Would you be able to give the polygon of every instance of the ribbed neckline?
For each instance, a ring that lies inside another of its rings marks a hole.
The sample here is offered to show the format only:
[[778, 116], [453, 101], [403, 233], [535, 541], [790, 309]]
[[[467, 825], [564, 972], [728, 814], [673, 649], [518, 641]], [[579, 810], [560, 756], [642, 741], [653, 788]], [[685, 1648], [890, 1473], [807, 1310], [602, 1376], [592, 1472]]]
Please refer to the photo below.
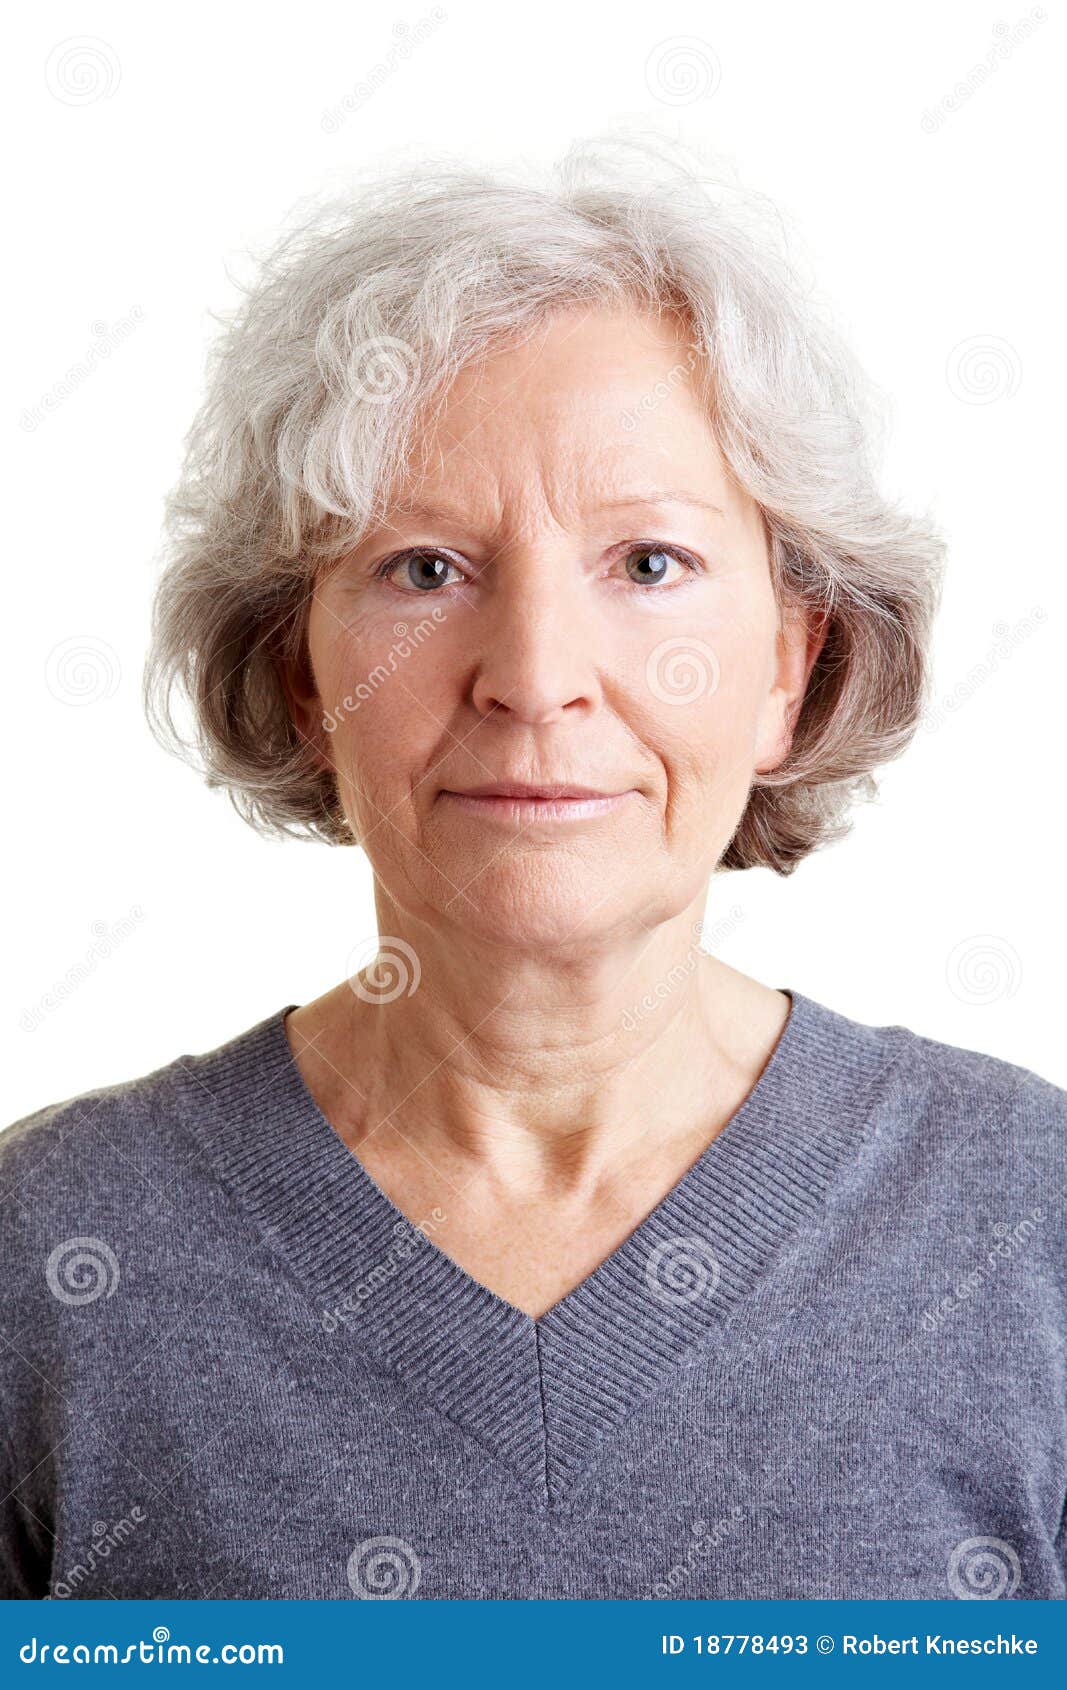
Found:
[[789, 1017], [755, 1085], [726, 1126], [640, 1225], [579, 1285], [537, 1321], [491, 1292], [412, 1226], [348, 1149], [317, 1106], [290, 1051], [283, 1020], [296, 1005], [287, 1005], [212, 1052], [181, 1059], [190, 1081], [189, 1121], [203, 1152], [301, 1282], [333, 1343], [357, 1345], [475, 1439], [529, 1488], [542, 1506], [559, 1506], [610, 1429], [716, 1329], [757, 1283], [777, 1252], [824, 1203], [835, 1176], [864, 1133], [875, 1087], [897, 1054], [899, 1028], [868, 1028], [788, 987]]

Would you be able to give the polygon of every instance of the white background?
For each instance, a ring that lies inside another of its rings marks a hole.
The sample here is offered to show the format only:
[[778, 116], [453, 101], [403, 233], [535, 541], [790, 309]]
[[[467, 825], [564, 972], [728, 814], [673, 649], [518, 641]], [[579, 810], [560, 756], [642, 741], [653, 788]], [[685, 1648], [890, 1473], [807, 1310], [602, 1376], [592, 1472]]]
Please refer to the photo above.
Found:
[[306, 2], [297, 8], [196, 2], [165, 13], [133, 4], [41, 5], [8, 36], [8, 309], [12, 478], [7, 499], [7, 906], [3, 1013], [10, 1051], [2, 1121], [220, 1043], [289, 1002], [305, 1002], [342, 978], [352, 946], [374, 930], [369, 867], [358, 851], [262, 839], [150, 738], [138, 694], [165, 497], [199, 396], [212, 311], [230, 307], [246, 247], [269, 240], [300, 196], [341, 186], [353, 165], [396, 149], [552, 160], [576, 137], [642, 118], [716, 152], [782, 210], [804, 264], [895, 408], [886, 484], [917, 507], [932, 505], [952, 544], [936, 654], [938, 710], [903, 759], [883, 773], [879, 803], [859, 809], [852, 835], [782, 880], [765, 870], [716, 878], [707, 920], [711, 949], [773, 987], [793, 987], [864, 1022], [892, 1023], [1020, 1063], [1067, 1087], [1061, 1023], [1064, 616], [1062, 361], [1061, 21], [1055, 11], [967, 4], [585, 4], [445, 0], [440, 20], [393, 70], [375, 72], [434, 9]]

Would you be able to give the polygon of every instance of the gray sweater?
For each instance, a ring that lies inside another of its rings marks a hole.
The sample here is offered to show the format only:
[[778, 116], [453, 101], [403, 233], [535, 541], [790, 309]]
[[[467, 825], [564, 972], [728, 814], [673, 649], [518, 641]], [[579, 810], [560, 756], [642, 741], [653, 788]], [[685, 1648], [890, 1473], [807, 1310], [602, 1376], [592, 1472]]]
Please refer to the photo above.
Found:
[[1067, 1093], [1022, 1067], [890, 1026], [868, 1027], [793, 990], [791, 1016], [757, 1084], [728, 1126], [616, 1252], [537, 1322], [471, 1279], [433, 1241], [441, 1210], [408, 1223], [321, 1116], [287, 1047], [281, 1009], [217, 1049], [43, 1109], [0, 1134], [0, 1593], [6, 1596], [304, 1598], [1062, 1598], [1067, 1593], [1064, 1202]]

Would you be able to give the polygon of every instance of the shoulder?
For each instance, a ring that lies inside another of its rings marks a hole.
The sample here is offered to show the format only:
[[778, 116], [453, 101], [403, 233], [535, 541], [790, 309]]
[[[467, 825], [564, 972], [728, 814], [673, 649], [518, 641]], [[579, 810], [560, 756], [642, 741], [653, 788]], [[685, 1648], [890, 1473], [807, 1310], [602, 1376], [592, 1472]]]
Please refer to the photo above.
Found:
[[882, 1155], [875, 1147], [875, 1161], [883, 1176], [892, 1168], [907, 1195], [904, 1210], [935, 1235], [944, 1231], [965, 1254], [976, 1239], [992, 1239], [1000, 1256], [1026, 1248], [1026, 1273], [1048, 1271], [1052, 1282], [1067, 1286], [1067, 1090], [1027, 1065], [898, 1026], [875, 1030], [884, 1036], [893, 1059], [887, 1063], [882, 1109], [876, 1112], [875, 1140], [883, 1136]]
[[145, 1150], [174, 1117], [173, 1105], [180, 1089], [182, 1057], [149, 1072], [92, 1089], [66, 1099], [51, 1102], [0, 1129], [0, 1204], [9, 1209], [20, 1197], [27, 1203], [50, 1192], [67, 1193], [104, 1160], [133, 1153], [134, 1165], [145, 1160]]
[[1067, 1090], [1028, 1066], [971, 1047], [945, 1042], [907, 1028], [898, 1028], [897, 1068], [925, 1091], [928, 1109], [948, 1127], [964, 1127], [971, 1133], [997, 1134], [1016, 1143], [1025, 1153], [1063, 1157], [1067, 1139]]
[[131, 1377], [177, 1306], [202, 1307], [231, 1263], [246, 1260], [262, 1242], [216, 1172], [210, 1151], [222, 1127], [251, 1123], [261, 1055], [277, 1047], [276, 1014], [208, 1052], [181, 1055], [150, 1071], [49, 1103], [0, 1130], [0, 1247], [4, 1292], [0, 1307], [0, 1425], [8, 1425], [12, 1446], [31, 1452], [42, 1435], [61, 1442], [80, 1391], [96, 1391], [103, 1369]]
[[1067, 1090], [1032, 1068], [973, 1046], [944, 1041], [902, 1022], [872, 1024], [815, 1000], [802, 999], [808, 1026], [814, 1030], [810, 1048], [817, 1056], [830, 1056], [835, 1065], [924, 1121], [927, 1130], [952, 1130], [961, 1126], [1008, 1132], [1036, 1147], [1049, 1144], [1062, 1150], [1067, 1136]]
[[57, 1381], [63, 1380], [66, 1394], [93, 1345], [115, 1345], [126, 1297], [114, 1295], [126, 1283], [131, 1247], [156, 1235], [176, 1146], [176, 1064], [44, 1105], [0, 1131], [0, 1256], [4, 1264], [4, 1295], [0, 1317], [0, 1389], [5, 1420], [18, 1447], [31, 1448], [37, 1426], [51, 1423]]
[[35, 1263], [68, 1240], [119, 1237], [157, 1216], [195, 1203], [208, 1176], [201, 1148], [213, 1114], [226, 1107], [225, 1082], [244, 1050], [275, 1018], [271, 1017], [207, 1052], [180, 1055], [151, 1070], [50, 1103], [0, 1129], [0, 1248], [8, 1264]]
[[816, 1072], [815, 1092], [825, 1083], [835, 1100], [857, 1108], [865, 1123], [863, 1167], [876, 1183], [897, 1179], [928, 1204], [944, 1203], [960, 1214], [976, 1215], [997, 1208], [1047, 1207], [1050, 1233], [1060, 1233], [1067, 1255], [1067, 1228], [1062, 1227], [1067, 1170], [1067, 1091], [1035, 1068], [971, 1046], [940, 1039], [901, 1022], [874, 1025], [818, 1003], [806, 1023], [816, 1031], [805, 1053]]
[[154, 1236], [185, 1149], [180, 1058], [157, 1069], [44, 1105], [0, 1131], [0, 1253], [5, 1263], [6, 1307], [0, 1333], [49, 1378], [58, 1377], [65, 1315], [79, 1314], [88, 1302], [111, 1308], [122, 1300], [113, 1296], [125, 1272], [132, 1240]]

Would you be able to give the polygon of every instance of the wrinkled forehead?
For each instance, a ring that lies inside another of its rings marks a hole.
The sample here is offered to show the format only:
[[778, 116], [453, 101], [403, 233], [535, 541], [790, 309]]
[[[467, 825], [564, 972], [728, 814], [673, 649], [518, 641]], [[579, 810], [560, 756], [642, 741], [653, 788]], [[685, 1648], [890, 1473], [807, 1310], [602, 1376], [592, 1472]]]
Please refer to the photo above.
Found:
[[504, 343], [463, 368], [418, 416], [405, 458], [388, 491], [389, 518], [439, 515], [457, 506], [518, 510], [543, 502], [575, 519], [591, 508], [626, 502], [653, 502], [678, 492], [696, 507], [728, 513], [742, 498], [718, 446], [706, 396], [705, 375], [683, 320], [649, 311], [582, 308], [558, 314], [517, 343]]

